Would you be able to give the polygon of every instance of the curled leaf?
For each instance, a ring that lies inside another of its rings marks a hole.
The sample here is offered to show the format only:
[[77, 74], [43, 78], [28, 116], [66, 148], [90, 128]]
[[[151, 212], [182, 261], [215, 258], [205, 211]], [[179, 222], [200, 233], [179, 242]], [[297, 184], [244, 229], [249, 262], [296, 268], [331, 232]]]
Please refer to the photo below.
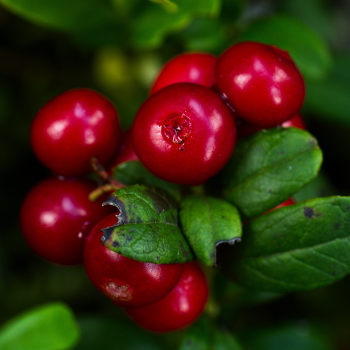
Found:
[[135, 260], [154, 263], [181, 263], [193, 260], [193, 254], [189, 246], [178, 225], [177, 214], [177, 204], [169, 195], [157, 188], [143, 185], [134, 185], [122, 188], [114, 193], [106, 200], [105, 204], [117, 207], [119, 211], [117, 225], [103, 229], [104, 235], [102, 239], [104, 245], [108, 248], [122, 255]]

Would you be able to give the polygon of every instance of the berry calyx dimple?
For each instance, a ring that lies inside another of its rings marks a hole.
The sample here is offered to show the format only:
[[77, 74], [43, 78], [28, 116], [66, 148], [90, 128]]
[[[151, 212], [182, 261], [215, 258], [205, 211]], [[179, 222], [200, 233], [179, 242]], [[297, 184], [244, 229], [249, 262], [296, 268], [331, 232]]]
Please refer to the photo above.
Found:
[[189, 118], [184, 115], [177, 115], [170, 118], [162, 127], [162, 133], [165, 138], [166, 139], [175, 144], [184, 143], [188, 137], [191, 132], [191, 122]]

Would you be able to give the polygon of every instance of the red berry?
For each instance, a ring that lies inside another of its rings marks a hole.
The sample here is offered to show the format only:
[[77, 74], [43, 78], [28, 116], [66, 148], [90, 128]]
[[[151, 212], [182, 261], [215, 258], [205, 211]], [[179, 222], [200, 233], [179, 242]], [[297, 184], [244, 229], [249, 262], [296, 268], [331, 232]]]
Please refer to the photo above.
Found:
[[126, 309], [126, 313], [141, 327], [154, 332], [165, 332], [174, 331], [188, 326], [196, 320], [201, 314], [205, 306], [208, 296], [208, 287], [205, 275], [195, 262], [185, 264], [185, 268], [182, 277], [174, 289], [162, 299], [156, 303], [137, 308]]
[[296, 115], [290, 119], [286, 121], [281, 124], [282, 127], [295, 127], [303, 130], [307, 130], [307, 128], [303, 119], [301, 115], [299, 114]]
[[182, 54], [175, 57], [165, 64], [154, 83], [150, 93], [152, 94], [164, 87], [179, 82], [185, 82], [194, 83], [208, 87], [213, 86], [215, 79], [215, 71], [216, 57], [208, 53], [196, 52], [190, 52]]
[[270, 127], [278, 125], [289, 119], [299, 111], [304, 100], [305, 92], [305, 86], [303, 78], [298, 69], [290, 57], [288, 53], [274, 46], [253, 42], [243, 42], [232, 46], [228, 49], [218, 58], [218, 62], [216, 68], [216, 88], [224, 95], [240, 117], [251, 123], [256, 124], [262, 127]]
[[131, 129], [129, 129], [123, 133], [121, 137], [121, 142], [117, 152], [112, 160], [108, 165], [108, 169], [112, 169], [118, 165], [124, 162], [129, 161], [138, 161], [139, 159], [136, 153], [135, 152], [132, 142], [132, 134]]
[[[242, 122], [237, 128], [237, 137], [240, 138], [250, 135], [263, 129], [265, 129], [264, 128], [257, 125], [242, 121]], [[300, 114], [298, 114], [286, 121], [281, 124], [281, 127], [293, 127], [305, 130], [307, 129], [305, 124]]]
[[163, 88], [146, 100], [137, 113], [134, 121], [132, 135], [134, 148], [141, 161], [148, 170], [158, 177], [171, 182], [190, 185], [199, 185], [218, 172], [226, 163], [233, 152], [236, 136], [236, 129], [233, 114], [224, 101], [211, 89], [193, 83], [177, 83]]
[[296, 201], [292, 198], [290, 198], [288, 199], [282, 203], [278, 205], [272, 209], [270, 210], [273, 210], [286, 206], [292, 205], [296, 203]]
[[117, 112], [111, 102], [97, 92], [86, 89], [74, 89], [66, 92], [58, 96], [46, 104], [39, 112], [33, 122], [31, 132], [31, 142], [34, 152], [41, 162], [55, 173], [61, 175], [69, 177], [83, 175], [92, 171], [89, 161], [92, 157], [96, 157], [101, 164], [107, 163], [116, 151], [120, 140], [120, 126]]
[[22, 205], [20, 215], [20, 222], [23, 235], [29, 246], [38, 254], [45, 259], [54, 263], [66, 265], [72, 265], [82, 263], [83, 255], [83, 248], [86, 237], [93, 226], [98, 220], [111, 212], [110, 207], [102, 207], [102, 198], [92, 203], [88, 198], [89, 193], [96, 187], [95, 182], [85, 179], [61, 179], [53, 177], [44, 180], [39, 183], [27, 194]]
[[102, 229], [108, 227], [113, 226], [119, 221], [115, 214], [110, 214], [102, 219], [95, 225], [87, 239], [84, 251], [84, 266], [88, 276], [97, 289], [111, 299], [116, 305], [124, 307], [139, 306], [153, 303], [159, 300], [172, 290], [180, 278], [184, 268], [184, 264], [160, 264], [146, 263], [133, 260], [123, 256], [107, 248], [101, 243]]

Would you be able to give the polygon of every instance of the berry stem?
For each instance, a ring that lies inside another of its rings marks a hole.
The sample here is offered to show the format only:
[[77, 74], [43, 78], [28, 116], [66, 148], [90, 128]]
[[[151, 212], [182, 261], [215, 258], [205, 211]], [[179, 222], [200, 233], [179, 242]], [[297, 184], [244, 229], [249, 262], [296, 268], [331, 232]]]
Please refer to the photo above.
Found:
[[89, 194], [89, 199], [90, 201], [94, 201], [101, 195], [109, 192], [113, 192], [121, 188], [127, 186], [114, 179], [99, 162], [95, 157], [91, 157], [90, 162], [91, 166], [94, 171], [101, 179], [101, 180], [105, 182], [106, 183], [98, 187]]

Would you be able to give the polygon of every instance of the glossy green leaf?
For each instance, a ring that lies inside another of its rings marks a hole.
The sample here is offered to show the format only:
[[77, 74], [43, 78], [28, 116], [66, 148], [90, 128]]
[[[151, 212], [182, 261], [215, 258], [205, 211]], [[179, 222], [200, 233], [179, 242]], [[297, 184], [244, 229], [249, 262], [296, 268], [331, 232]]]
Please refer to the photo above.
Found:
[[0, 4], [1, 4], [18, 15], [36, 23], [67, 31], [71, 31], [75, 32], [84, 30], [90, 27], [96, 28], [101, 26], [104, 23], [110, 23], [114, 20], [112, 8], [111, 4], [107, 1], [103, 0], [53, 0], [49, 1], [41, 0], [0, 0]]
[[246, 287], [273, 292], [286, 292], [313, 289], [331, 284], [350, 273], [350, 197], [329, 197], [309, 200], [275, 210], [250, 221], [245, 225], [242, 241], [236, 252], [239, 257], [230, 266], [231, 276]]
[[59, 303], [53, 303], [36, 308], [20, 315], [2, 326], [0, 330], [0, 350], [65, 350], [72, 349], [79, 339], [80, 333], [71, 311], [66, 305]]
[[218, 14], [220, 7], [220, 0], [196, 0], [190, 2], [186, 0], [174, 0], [171, 2], [177, 5], [177, 9], [173, 11], [168, 11], [159, 5], [150, 3], [152, 6], [148, 6], [135, 20], [135, 24], [132, 39], [133, 44], [137, 47], [156, 47], [161, 44], [165, 36], [170, 33], [181, 30], [187, 26], [191, 22], [193, 18], [207, 16], [214, 16]]
[[315, 138], [307, 132], [296, 128], [277, 128], [261, 131], [239, 141], [230, 160], [222, 172], [221, 182], [223, 187], [223, 197], [238, 208], [243, 219], [250, 218], [262, 213], [282, 203], [316, 177], [322, 162], [322, 153]]
[[315, 82], [309, 81], [307, 85], [307, 94], [305, 104], [306, 109], [320, 118], [326, 119], [330, 122], [350, 126], [350, 101], [349, 97], [350, 93], [350, 55], [340, 55], [335, 58], [334, 66], [327, 78], [319, 82]]
[[180, 210], [179, 215], [183, 232], [196, 256], [199, 259], [207, 266], [212, 266], [216, 265], [216, 250], [218, 245], [224, 243], [234, 244], [235, 242], [240, 241], [241, 231], [241, 223], [238, 211], [234, 206], [227, 202], [217, 198], [213, 197], [194, 195], [190, 195], [185, 197], [180, 203]]
[[189, 246], [178, 225], [177, 212], [177, 203], [168, 195], [159, 189], [143, 185], [131, 185], [123, 188], [110, 195], [105, 203], [119, 208], [118, 225], [104, 229], [104, 238], [103, 242], [106, 247], [122, 255], [139, 261], [157, 263], [178, 263], [187, 262], [193, 260], [193, 254]]
[[304, 77], [318, 80], [326, 76], [331, 66], [332, 60], [329, 48], [325, 42], [309, 27], [294, 17], [286, 15], [279, 14], [252, 22], [244, 34], [238, 39], [241, 41], [250, 40], [275, 45], [289, 52], [292, 57], [301, 71]]
[[113, 177], [123, 184], [127, 185], [142, 184], [159, 188], [168, 193], [176, 199], [180, 198], [181, 187], [179, 185], [165, 181], [157, 177], [148, 171], [143, 165], [140, 161], [128, 161], [122, 163], [115, 167], [113, 173]]

